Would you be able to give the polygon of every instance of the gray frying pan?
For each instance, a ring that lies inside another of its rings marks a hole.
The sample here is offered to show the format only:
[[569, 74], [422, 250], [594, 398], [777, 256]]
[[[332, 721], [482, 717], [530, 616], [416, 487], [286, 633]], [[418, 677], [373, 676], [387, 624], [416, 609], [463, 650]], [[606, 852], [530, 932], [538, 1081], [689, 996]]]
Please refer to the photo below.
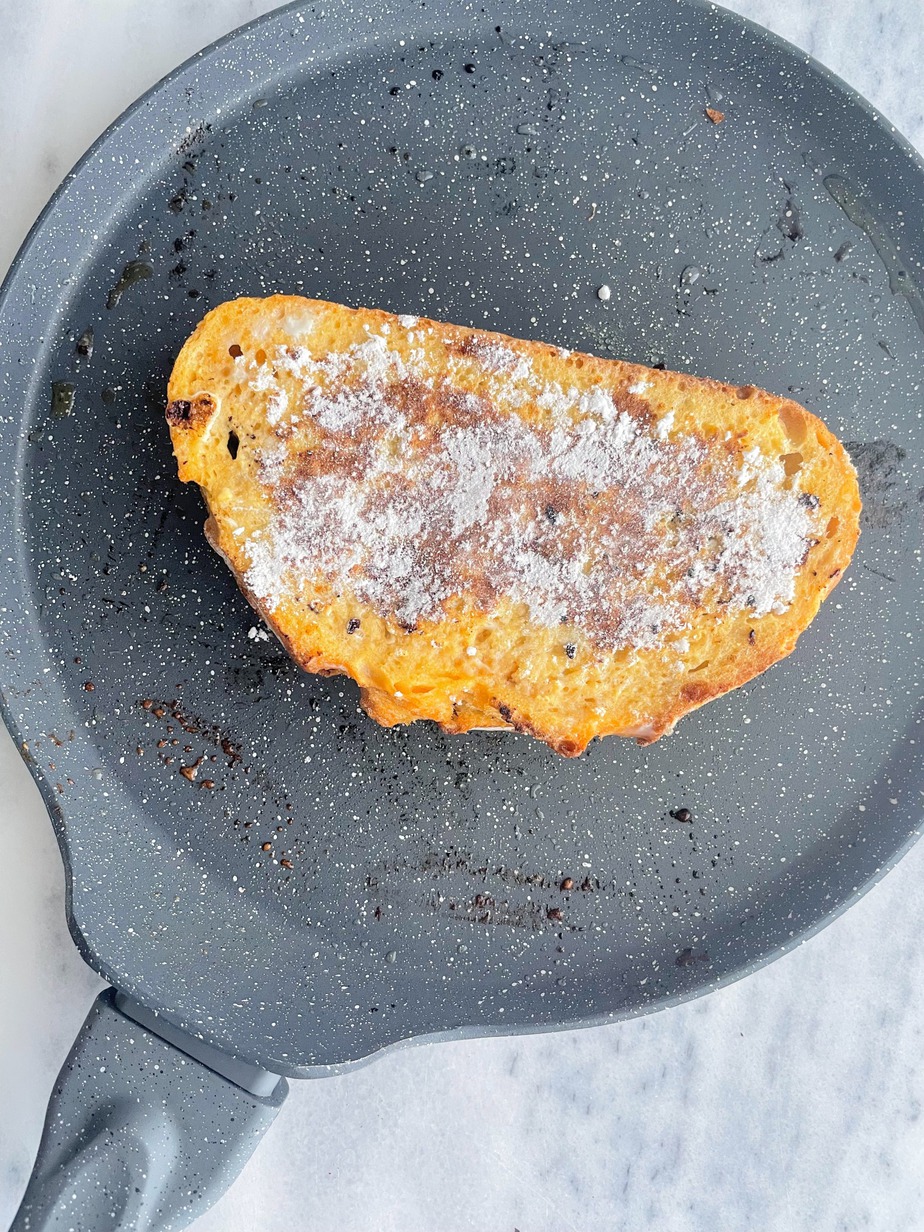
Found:
[[[292, 5], [216, 44], [159, 84], [110, 129], [61, 187], [21, 252], [0, 299], [0, 464], [6, 516], [1, 521], [0, 670], [5, 718], [42, 788], [67, 864], [70, 931], [88, 962], [114, 985], [96, 1004], [55, 1088], [38, 1161], [15, 1228], [181, 1228], [212, 1202], [240, 1167], [285, 1097], [285, 1078], [332, 1074], [401, 1041], [595, 1024], [664, 1007], [738, 977], [786, 949], [850, 903], [915, 840], [924, 789], [921, 670], [924, 320], [924, 177], [920, 160], [874, 111], [832, 76], [766, 32], [698, 0], [628, 0], [617, 10], [583, 0], [469, 7], [454, 0], [358, 0], [349, 6]], [[866, 498], [862, 541], [850, 572], [789, 661], [684, 721], [675, 735], [647, 749], [610, 739], [569, 763], [527, 738], [493, 732], [448, 739], [426, 725], [386, 732], [362, 716], [351, 683], [304, 676], [264, 632], [203, 536], [200, 497], [177, 483], [163, 416], [165, 379], [181, 343], [207, 308], [237, 294], [291, 291], [446, 319], [792, 393], [850, 443]]]

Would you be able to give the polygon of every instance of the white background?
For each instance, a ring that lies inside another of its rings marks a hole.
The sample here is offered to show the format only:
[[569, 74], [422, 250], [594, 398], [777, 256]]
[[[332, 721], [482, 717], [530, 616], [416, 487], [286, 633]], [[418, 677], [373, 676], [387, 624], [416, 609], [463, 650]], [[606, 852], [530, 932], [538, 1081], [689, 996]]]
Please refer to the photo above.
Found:
[[[620, 1232], [853, 1232], [924, 1231], [924, 848], [922, 844], [864, 901], [809, 944], [746, 981], [696, 1003], [631, 1023], [581, 1032], [423, 1047], [391, 1055], [345, 1078], [296, 1084], [275, 1125], [231, 1192], [199, 1223], [200, 1232], [469, 1232]], [[0, 0], [0, 272], [4, 271], [34, 217], [68, 168], [117, 113], [164, 73], [210, 40], [274, 5], [240, 0]], [[38, 794], [5, 732], [0, 736], [0, 1227], [11, 1218], [29, 1173], [50, 1086], [100, 983], [80, 962], [64, 926], [61, 862]], [[730, 6], [799, 44], [851, 82], [924, 150], [924, 21], [919, 0], [738, 0]]]

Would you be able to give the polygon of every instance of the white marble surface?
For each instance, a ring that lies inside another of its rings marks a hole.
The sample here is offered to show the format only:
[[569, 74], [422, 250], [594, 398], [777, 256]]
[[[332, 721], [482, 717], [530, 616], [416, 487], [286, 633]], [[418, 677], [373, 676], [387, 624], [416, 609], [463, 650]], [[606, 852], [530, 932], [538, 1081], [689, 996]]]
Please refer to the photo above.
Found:
[[[345, 1078], [295, 1086], [280, 1116], [232, 1191], [197, 1226], [203, 1232], [422, 1232], [488, 1229], [492, 1232], [640, 1232], [916, 1232], [924, 1229], [924, 887], [923, 844], [866, 899], [817, 938], [769, 968], [709, 998], [653, 1017], [591, 1031], [425, 1047], [391, 1055]], [[0, 0], [0, 272], [62, 175], [100, 130], [143, 89], [197, 48], [272, 4], [247, 0]], [[80, 962], [64, 926], [62, 867], [38, 793], [5, 733], [0, 735], [0, 1100], [0, 1226], [11, 1218], [32, 1164], [49, 1088], [100, 983]], [[731, 6], [798, 43], [858, 87], [924, 150], [924, 28], [919, 0], [738, 0]]]

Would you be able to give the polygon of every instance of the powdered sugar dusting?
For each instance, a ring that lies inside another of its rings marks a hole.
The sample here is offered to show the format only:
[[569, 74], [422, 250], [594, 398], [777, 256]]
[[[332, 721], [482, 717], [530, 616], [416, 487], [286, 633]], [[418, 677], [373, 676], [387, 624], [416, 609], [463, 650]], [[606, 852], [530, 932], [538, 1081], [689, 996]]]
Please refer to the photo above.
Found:
[[634, 395], [639, 396], [644, 395], [651, 386], [651, 382], [645, 379], [641, 379], [628, 387], [628, 392]]
[[657, 436], [662, 440], [667, 438], [673, 429], [675, 421], [675, 411], [671, 410], [659, 419], [656, 429]]
[[[348, 350], [318, 360], [303, 350], [281, 351], [253, 376], [252, 389], [268, 395], [267, 413], [281, 443], [261, 452], [261, 478], [275, 493], [271, 524], [248, 541], [247, 585], [270, 613], [285, 596], [297, 594], [302, 579], [320, 580], [410, 627], [441, 616], [446, 601], [462, 594], [489, 614], [505, 601], [524, 605], [535, 624], [574, 626], [603, 649], [661, 647], [689, 627], [693, 609], [704, 605], [763, 614], [784, 611], [794, 598], [795, 577], [816, 530], [816, 512], [789, 482], [781, 464], [754, 449], [742, 459], [675, 431], [672, 411], [655, 423], [634, 414], [607, 388], [569, 389], [538, 379], [528, 358], [491, 336], [476, 335], [439, 370], [405, 344], [398, 352], [395, 326], [389, 336], [374, 333]], [[479, 396], [458, 387], [461, 370], [475, 364], [483, 373]], [[509, 408], [528, 404], [537, 409], [527, 417]]]

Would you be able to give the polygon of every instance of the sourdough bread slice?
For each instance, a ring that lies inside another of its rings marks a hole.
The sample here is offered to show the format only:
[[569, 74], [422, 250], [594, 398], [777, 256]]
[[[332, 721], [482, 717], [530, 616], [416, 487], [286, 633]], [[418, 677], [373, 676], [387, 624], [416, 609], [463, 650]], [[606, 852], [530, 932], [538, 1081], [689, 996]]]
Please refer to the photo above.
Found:
[[750, 679], [790, 652], [849, 562], [858, 535], [860, 502], [855, 472], [845, 450], [822, 422], [794, 402], [755, 390], [565, 351], [550, 345], [420, 319], [287, 296], [229, 302], [209, 313], [181, 350], [170, 379], [167, 415], [181, 480], [199, 483], [210, 513], [205, 531], [250, 600], [302, 668], [356, 679], [368, 715], [385, 726], [430, 718], [449, 733], [496, 726], [531, 733], [564, 755], [578, 755], [595, 735], [616, 734], [654, 741], [687, 712]]

